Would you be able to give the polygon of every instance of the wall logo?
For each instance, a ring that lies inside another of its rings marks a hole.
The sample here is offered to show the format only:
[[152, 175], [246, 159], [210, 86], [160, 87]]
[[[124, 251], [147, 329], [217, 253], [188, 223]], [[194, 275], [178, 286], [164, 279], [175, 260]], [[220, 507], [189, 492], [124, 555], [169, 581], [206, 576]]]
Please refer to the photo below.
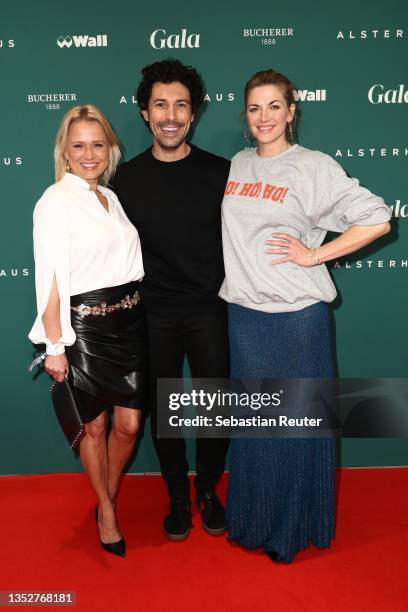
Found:
[[348, 30], [344, 31], [340, 30], [336, 35], [336, 39], [349, 40], [359, 39], [363, 40], [382, 39], [400, 39], [404, 37], [404, 29], [386, 29], [382, 30], [374, 29], [372, 30], [364, 30], [356, 31]]
[[370, 103], [375, 104], [395, 104], [408, 103], [408, 90], [404, 84], [399, 84], [398, 89], [394, 89], [384, 90], [384, 85], [380, 84], [374, 84], [368, 91], [368, 99]]
[[1, 39], [0, 40], [0, 49], [3, 48], [14, 48], [15, 46], [15, 41], [12, 39], [7, 40]]
[[0, 165], [9, 166], [21, 166], [23, 162], [23, 160], [21, 156], [14, 157], [8, 156], [2, 156], [4, 157], [0, 157]]
[[396, 200], [394, 204], [390, 206], [390, 208], [392, 212], [392, 216], [396, 218], [407, 218], [408, 216], [408, 204], [405, 204], [401, 205], [401, 200]]
[[168, 37], [165, 29], [158, 29], [152, 32], [150, 38], [150, 45], [155, 49], [161, 49], [168, 48], [172, 49], [195, 48], [200, 48], [200, 34], [194, 33], [188, 34], [186, 29], [184, 27], [179, 34], [170, 34]]
[[57, 40], [57, 45], [61, 48], [69, 48], [73, 46], [77, 48], [84, 47], [104, 47], [108, 46], [108, 36], [105, 34], [98, 34], [94, 36], [86, 35], [58, 36]]
[[318, 89], [316, 90], [294, 90], [294, 95], [295, 101], [300, 101], [315, 102], [317, 101], [322, 102], [326, 101], [327, 97], [327, 89]]
[[256, 27], [254, 28], [244, 28], [242, 31], [242, 36], [247, 39], [257, 39], [261, 44], [266, 46], [271, 45], [277, 44], [278, 40], [285, 37], [294, 37], [294, 29], [291, 27], [272, 28], [270, 27]]

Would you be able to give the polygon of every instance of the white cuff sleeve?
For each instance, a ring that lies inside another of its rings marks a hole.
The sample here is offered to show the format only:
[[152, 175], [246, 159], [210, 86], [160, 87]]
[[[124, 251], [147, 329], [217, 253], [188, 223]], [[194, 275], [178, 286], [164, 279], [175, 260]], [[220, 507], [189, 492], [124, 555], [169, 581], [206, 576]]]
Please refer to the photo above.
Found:
[[57, 356], [62, 354], [65, 353], [65, 346], [62, 342], [58, 342], [54, 344], [46, 344], [46, 354], [52, 356]]

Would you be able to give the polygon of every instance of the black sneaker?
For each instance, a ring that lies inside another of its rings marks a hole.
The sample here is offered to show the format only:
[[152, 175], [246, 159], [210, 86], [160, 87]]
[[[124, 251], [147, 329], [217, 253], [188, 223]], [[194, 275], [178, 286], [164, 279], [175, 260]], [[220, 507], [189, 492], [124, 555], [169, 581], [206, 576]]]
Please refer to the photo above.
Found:
[[184, 540], [188, 535], [192, 526], [189, 500], [182, 498], [174, 497], [170, 499], [170, 513], [165, 518], [163, 524], [164, 531], [167, 537], [172, 540]]
[[211, 535], [218, 535], [224, 533], [226, 529], [225, 514], [225, 510], [215, 492], [210, 490], [201, 492], [197, 490], [196, 504], [199, 511], [202, 507], [201, 514], [201, 520], [203, 528]]

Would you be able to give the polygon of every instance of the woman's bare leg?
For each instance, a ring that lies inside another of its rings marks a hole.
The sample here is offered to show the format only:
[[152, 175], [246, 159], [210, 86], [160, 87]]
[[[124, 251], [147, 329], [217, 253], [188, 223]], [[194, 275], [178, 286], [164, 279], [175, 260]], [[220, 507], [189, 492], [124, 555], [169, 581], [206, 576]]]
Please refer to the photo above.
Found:
[[85, 424], [85, 433], [82, 438], [80, 444], [80, 455], [83, 466], [90, 480], [92, 486], [98, 498], [100, 539], [105, 543], [111, 543], [120, 540], [122, 536], [119, 531], [116, 522], [115, 514], [109, 494], [108, 483], [108, 463], [106, 437], [107, 414], [105, 410], [103, 413], [90, 422]]
[[114, 503], [117, 492], [122, 471], [128, 460], [134, 447], [137, 433], [139, 429], [141, 416], [141, 410], [133, 409], [119, 406], [115, 406], [113, 423], [108, 442], [108, 489], [110, 498]]

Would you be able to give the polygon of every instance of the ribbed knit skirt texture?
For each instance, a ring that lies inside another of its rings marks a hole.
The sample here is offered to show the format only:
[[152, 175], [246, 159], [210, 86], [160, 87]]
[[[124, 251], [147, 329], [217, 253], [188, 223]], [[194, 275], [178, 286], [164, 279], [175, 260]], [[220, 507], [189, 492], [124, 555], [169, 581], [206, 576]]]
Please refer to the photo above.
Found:
[[[334, 535], [335, 447], [333, 438], [274, 438], [248, 439], [232, 438], [231, 443], [230, 472], [226, 514], [230, 539], [249, 549], [261, 548], [267, 551], [275, 550], [288, 562], [292, 561], [297, 551], [305, 548], [311, 543], [318, 547], [328, 547]], [[332, 356], [330, 346], [330, 321], [327, 303], [318, 303], [296, 312], [270, 314], [249, 309], [233, 304], [229, 304], [229, 324], [232, 378], [329, 378], [333, 376]]]

